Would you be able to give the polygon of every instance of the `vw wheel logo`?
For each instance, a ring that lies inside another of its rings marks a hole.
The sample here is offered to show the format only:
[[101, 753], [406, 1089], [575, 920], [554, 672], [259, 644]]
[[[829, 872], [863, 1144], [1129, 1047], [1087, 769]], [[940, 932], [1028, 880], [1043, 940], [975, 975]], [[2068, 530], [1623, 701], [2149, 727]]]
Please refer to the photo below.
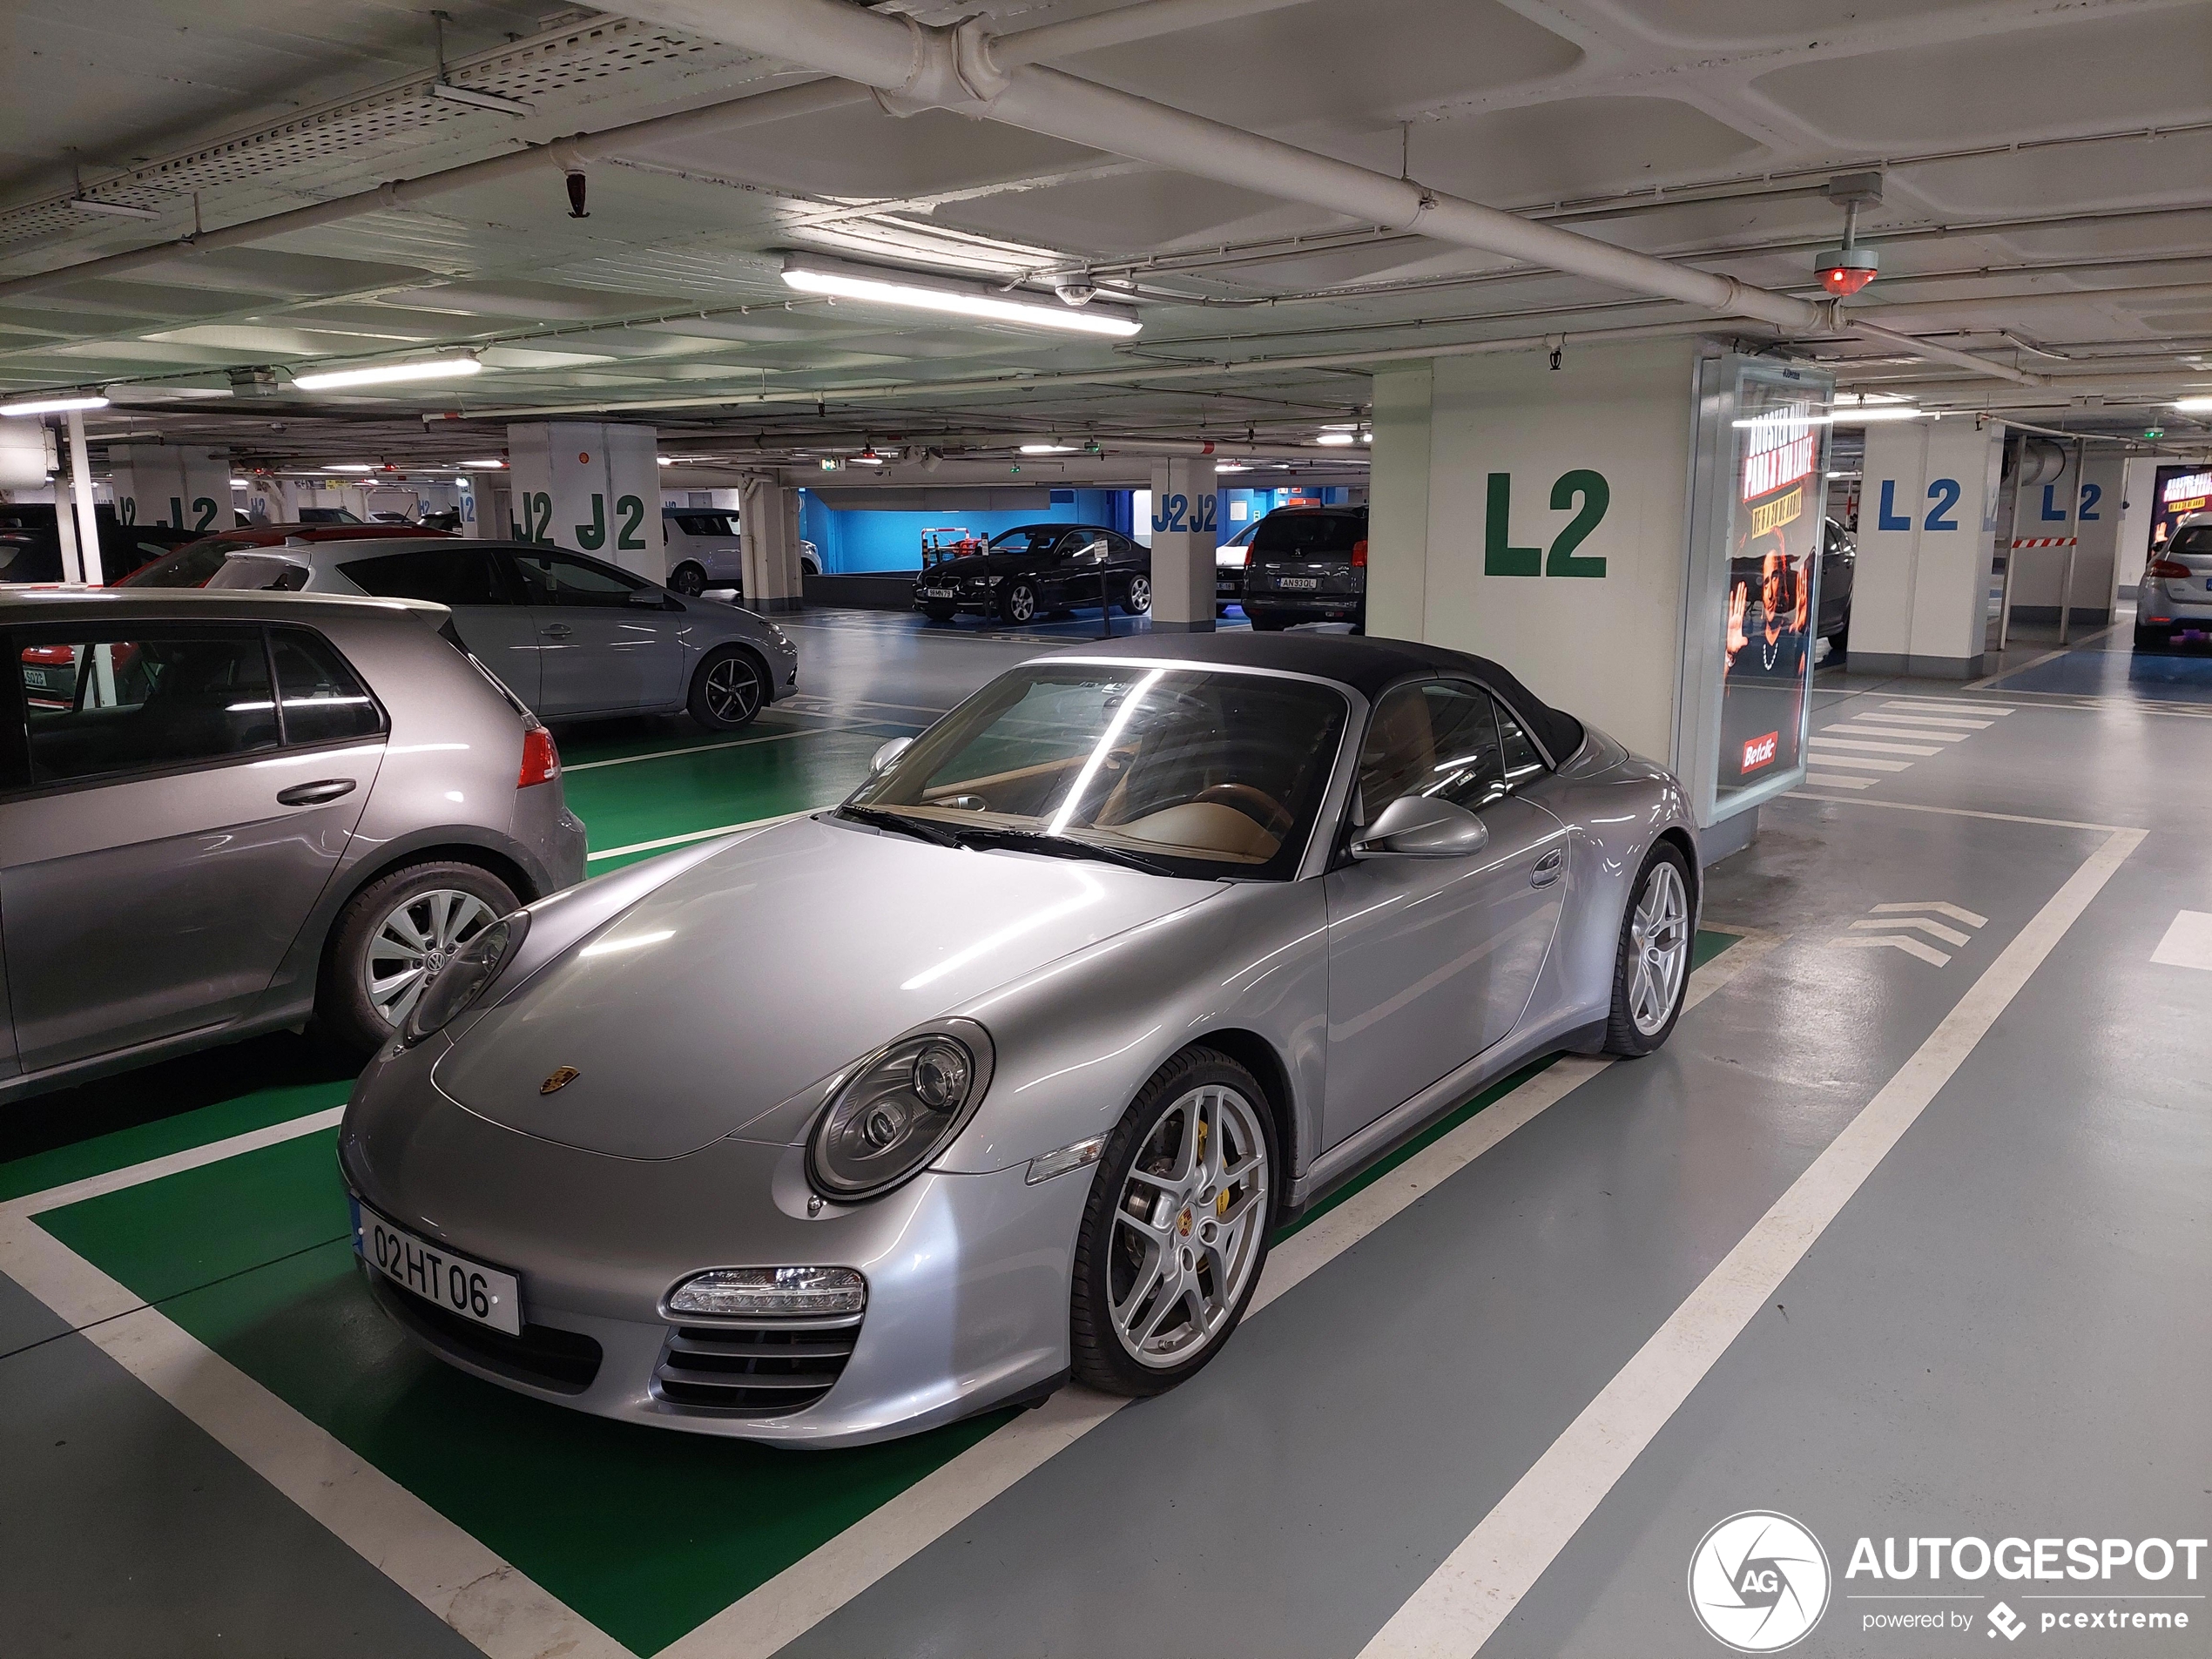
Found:
[[1791, 1647], [1813, 1629], [1828, 1604], [1831, 1574], [1824, 1549], [1809, 1530], [1793, 1519], [1771, 1512], [1749, 1511], [1729, 1517], [1708, 1532], [1694, 1551], [1689, 1574], [1689, 1594], [1694, 1614], [1709, 1634], [1732, 1650], [1753, 1654], [1774, 1653]]

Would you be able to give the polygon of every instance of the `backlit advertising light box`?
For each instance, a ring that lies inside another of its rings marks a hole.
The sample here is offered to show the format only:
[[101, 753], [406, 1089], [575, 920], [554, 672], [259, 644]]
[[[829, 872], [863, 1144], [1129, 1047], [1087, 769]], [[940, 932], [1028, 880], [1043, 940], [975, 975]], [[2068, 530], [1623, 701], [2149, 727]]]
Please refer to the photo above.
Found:
[[1832, 383], [1826, 374], [1759, 358], [1730, 355], [1700, 360], [1683, 619], [1683, 678], [1677, 699], [1676, 770], [1690, 786], [1700, 823], [1709, 826], [1803, 782], [1817, 611], [1818, 552], [1825, 497], [1824, 473]]

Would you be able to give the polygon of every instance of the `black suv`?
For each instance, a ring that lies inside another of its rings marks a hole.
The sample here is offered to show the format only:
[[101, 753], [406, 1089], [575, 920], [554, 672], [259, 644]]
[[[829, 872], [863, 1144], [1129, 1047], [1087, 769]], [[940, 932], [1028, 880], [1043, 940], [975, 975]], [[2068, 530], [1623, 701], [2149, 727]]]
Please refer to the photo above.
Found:
[[914, 605], [934, 621], [948, 622], [961, 611], [993, 615], [1009, 624], [1025, 624], [1041, 614], [1100, 603], [1103, 595], [1134, 617], [1150, 610], [1151, 596], [1149, 550], [1120, 532], [1104, 527], [1051, 523], [1020, 526], [995, 536], [981, 552], [945, 561], [924, 569], [915, 584]]
[[1368, 509], [1363, 507], [1280, 508], [1264, 517], [1251, 536], [1245, 567], [1242, 604], [1255, 631], [1278, 631], [1298, 622], [1350, 621], [1357, 632], [1365, 631]]

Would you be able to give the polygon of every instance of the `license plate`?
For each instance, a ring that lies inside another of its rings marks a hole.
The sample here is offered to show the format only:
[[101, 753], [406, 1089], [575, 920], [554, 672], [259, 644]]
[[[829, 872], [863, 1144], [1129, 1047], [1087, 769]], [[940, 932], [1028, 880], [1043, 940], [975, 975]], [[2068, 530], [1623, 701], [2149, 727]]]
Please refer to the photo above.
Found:
[[924, 590], [924, 596], [929, 598], [948, 599], [956, 597], [955, 590], [951, 589], [933, 588]]
[[520, 1336], [522, 1325], [518, 1280], [513, 1276], [432, 1245], [385, 1219], [357, 1201], [353, 1202], [354, 1249], [363, 1260], [395, 1285], [460, 1317], [514, 1336]]
[[22, 671], [23, 682], [27, 685], [44, 687], [48, 684], [44, 671], [25, 667]]
[[1318, 577], [1285, 577], [1278, 579], [1278, 588], [1288, 590], [1316, 590], [1320, 583]]

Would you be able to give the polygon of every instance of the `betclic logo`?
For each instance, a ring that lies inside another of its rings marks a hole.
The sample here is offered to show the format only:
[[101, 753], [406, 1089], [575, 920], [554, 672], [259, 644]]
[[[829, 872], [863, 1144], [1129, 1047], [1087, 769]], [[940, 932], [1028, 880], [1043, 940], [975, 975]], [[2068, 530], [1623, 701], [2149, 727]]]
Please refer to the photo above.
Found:
[[1740, 771], [1746, 772], [1771, 763], [1775, 759], [1778, 746], [1778, 730], [1749, 740], [1744, 744]]

